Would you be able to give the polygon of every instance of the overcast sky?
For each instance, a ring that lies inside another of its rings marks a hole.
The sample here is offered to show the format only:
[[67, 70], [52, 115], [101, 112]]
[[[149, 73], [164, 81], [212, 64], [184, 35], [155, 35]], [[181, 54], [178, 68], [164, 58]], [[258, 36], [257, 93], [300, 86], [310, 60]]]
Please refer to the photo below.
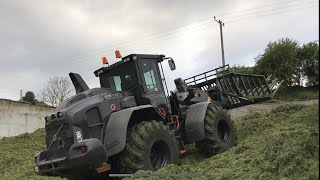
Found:
[[164, 65], [166, 76], [170, 89], [174, 88], [172, 80], [178, 77], [186, 78], [221, 65], [220, 37], [218, 24], [213, 20], [214, 16], [226, 23], [223, 29], [225, 48], [226, 63], [250, 66], [254, 65], [254, 58], [261, 54], [269, 41], [274, 41], [280, 38], [289, 37], [302, 43], [319, 40], [319, 4], [317, 0], [235, 0], [231, 1], [205, 0], [156, 0], [122, 0], [52, 1], [39, 0], [35, 1], [15, 0], [0, 0], [0, 98], [19, 100], [19, 89], [25, 91], [30, 90], [37, 93], [49, 77], [58, 76], [68, 76], [68, 72], [76, 72], [81, 74], [90, 87], [99, 87], [99, 82], [92, 72], [102, 66], [101, 61], [101, 56], [107, 56], [111, 64], [117, 61], [114, 56], [114, 50], [120, 49], [123, 56], [131, 53], [164, 54], [171, 57], [176, 61], [177, 71], [169, 71], [168, 64]]

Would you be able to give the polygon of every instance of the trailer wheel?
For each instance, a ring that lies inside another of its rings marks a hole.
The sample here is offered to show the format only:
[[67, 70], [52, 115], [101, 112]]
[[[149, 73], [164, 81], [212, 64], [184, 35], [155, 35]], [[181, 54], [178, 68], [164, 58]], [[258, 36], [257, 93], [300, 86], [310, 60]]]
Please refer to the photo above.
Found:
[[205, 139], [204, 139], [200, 141], [196, 142], [196, 146], [201, 154], [202, 154], [208, 157], [222, 152], [237, 144], [236, 143], [237, 138], [236, 135], [236, 131], [232, 121], [227, 111], [217, 106], [211, 106], [209, 105], [206, 112], [204, 121]]
[[153, 120], [154, 121], [144, 121], [137, 124], [128, 130], [126, 145], [124, 150], [120, 153], [118, 161], [119, 163], [119, 171], [127, 173], [132, 173], [138, 170], [155, 170], [160, 168], [167, 164], [175, 164], [179, 162], [179, 155], [178, 146], [174, 136], [167, 126], [165, 126], [162, 122], [158, 122]]

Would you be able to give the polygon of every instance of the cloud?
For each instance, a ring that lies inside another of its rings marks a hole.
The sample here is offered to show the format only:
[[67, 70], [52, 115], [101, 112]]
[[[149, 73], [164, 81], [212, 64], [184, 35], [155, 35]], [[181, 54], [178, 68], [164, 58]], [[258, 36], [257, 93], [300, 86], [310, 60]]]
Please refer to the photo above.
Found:
[[[91, 87], [99, 86], [99, 80], [93, 76], [93, 71], [101, 67], [101, 56], [107, 56], [111, 63], [116, 62], [113, 51], [119, 48], [123, 55], [134, 53], [148, 53], [165, 54], [174, 58], [177, 65], [177, 70], [171, 72], [165, 64], [165, 72], [170, 89], [174, 88], [173, 79], [180, 77], [185, 78], [219, 66], [221, 62], [219, 27], [213, 19], [208, 19], [216, 15], [226, 23], [224, 34], [226, 62], [231, 64], [254, 65], [253, 59], [263, 51], [269, 41], [273, 41], [283, 37], [291, 37], [302, 43], [319, 39], [318, 32], [318, 8], [301, 9], [318, 3], [299, 5], [288, 7], [297, 4], [303, 4], [303, 1], [294, 1], [280, 4], [282, 1], [271, 2], [238, 0], [234, 1], [211, 1], [207, 0], [195, 1], [190, 0], [182, 1], [129, 0], [115, 1], [18, 1], [0, 1], [0, 8], [0, 97], [17, 99], [20, 89], [38, 91], [47, 78], [54, 76], [67, 76], [69, 72], [77, 72], [81, 74]], [[291, 10], [291, 12], [270, 16], [269, 14], [281, 12]], [[257, 9], [257, 8], [272, 4], [276, 5]], [[224, 14], [239, 11], [240, 12], [227, 15]], [[186, 27], [181, 26], [192, 24]]]

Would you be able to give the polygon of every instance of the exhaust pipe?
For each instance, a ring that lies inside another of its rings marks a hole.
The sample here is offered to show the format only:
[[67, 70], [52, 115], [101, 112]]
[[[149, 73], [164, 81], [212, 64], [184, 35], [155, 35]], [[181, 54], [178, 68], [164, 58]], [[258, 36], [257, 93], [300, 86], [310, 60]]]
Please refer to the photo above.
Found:
[[78, 94], [84, 91], [89, 90], [89, 87], [88, 86], [79, 74], [75, 73], [69, 73], [69, 76], [75, 88], [76, 92], [76, 94]]

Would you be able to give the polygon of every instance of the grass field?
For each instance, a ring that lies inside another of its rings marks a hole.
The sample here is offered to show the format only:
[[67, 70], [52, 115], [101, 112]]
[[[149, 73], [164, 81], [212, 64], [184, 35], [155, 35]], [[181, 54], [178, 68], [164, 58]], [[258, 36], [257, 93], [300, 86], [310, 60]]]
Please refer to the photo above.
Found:
[[[143, 171], [137, 173], [193, 173], [208, 174], [208, 179], [295, 179], [319, 179], [319, 117], [318, 106], [288, 105], [284, 105], [274, 109], [269, 113], [258, 113], [242, 117], [235, 120], [238, 136], [238, 145], [225, 152], [210, 158], [205, 158], [200, 155], [193, 146], [189, 146], [189, 154], [182, 161], [181, 165], [169, 165], [155, 172]], [[61, 179], [59, 178], [50, 178], [38, 176], [33, 173], [33, 156], [39, 151], [45, 149], [44, 136], [44, 131], [42, 129], [31, 134], [27, 134], [0, 140], [0, 179]], [[148, 179], [158, 179], [154, 177]]]

